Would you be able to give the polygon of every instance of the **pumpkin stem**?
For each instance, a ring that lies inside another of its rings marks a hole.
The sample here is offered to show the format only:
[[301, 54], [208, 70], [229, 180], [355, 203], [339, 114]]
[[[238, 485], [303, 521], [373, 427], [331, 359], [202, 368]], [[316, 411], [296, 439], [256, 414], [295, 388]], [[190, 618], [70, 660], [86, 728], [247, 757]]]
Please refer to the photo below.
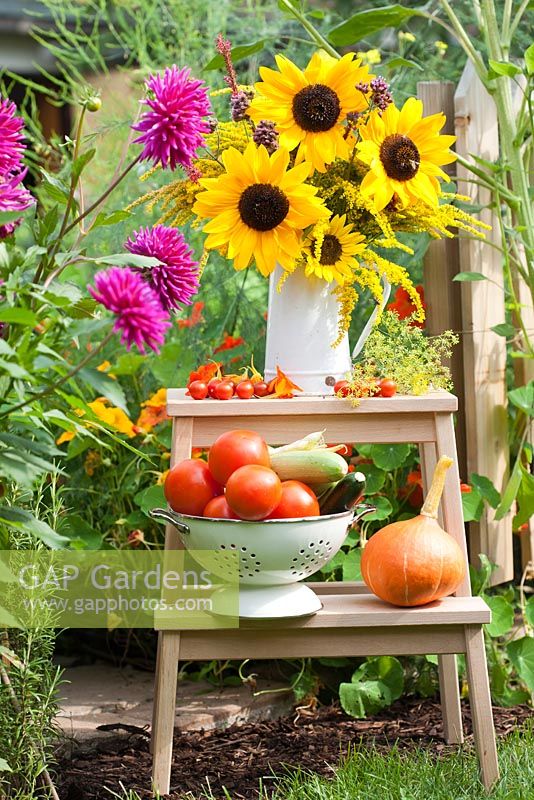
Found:
[[437, 519], [439, 505], [443, 491], [445, 479], [447, 471], [454, 462], [449, 456], [441, 456], [435, 467], [431, 485], [420, 513], [425, 516], [432, 518]]

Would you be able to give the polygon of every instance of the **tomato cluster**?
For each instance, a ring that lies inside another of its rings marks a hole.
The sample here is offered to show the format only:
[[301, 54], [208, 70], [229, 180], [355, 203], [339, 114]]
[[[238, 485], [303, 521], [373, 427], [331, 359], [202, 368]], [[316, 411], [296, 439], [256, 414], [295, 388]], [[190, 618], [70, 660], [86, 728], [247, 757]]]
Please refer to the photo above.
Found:
[[220, 435], [210, 449], [207, 463], [199, 459], [187, 459], [174, 466], [169, 472], [164, 485], [165, 496], [172, 509], [183, 514], [213, 518], [240, 519], [256, 521], [266, 519], [300, 518], [320, 515], [319, 503], [315, 494], [306, 484], [295, 480], [282, 481], [270, 466], [269, 448], [262, 437], [255, 432], [246, 430], [233, 430]]
[[[384, 378], [380, 380], [376, 380], [376, 384], [372, 388], [371, 395], [382, 397], [393, 397], [397, 391], [397, 385], [392, 379]], [[334, 386], [334, 393], [340, 397], [347, 397], [354, 394], [350, 382], [346, 380], [338, 380]]]
[[191, 397], [195, 400], [202, 400], [209, 397], [218, 400], [226, 400], [236, 397], [240, 399], [249, 399], [253, 397], [263, 397], [269, 394], [268, 383], [261, 381], [254, 383], [249, 380], [243, 380], [237, 383], [232, 380], [223, 378], [213, 378], [208, 382], [200, 380], [194, 380], [188, 386], [188, 390]]

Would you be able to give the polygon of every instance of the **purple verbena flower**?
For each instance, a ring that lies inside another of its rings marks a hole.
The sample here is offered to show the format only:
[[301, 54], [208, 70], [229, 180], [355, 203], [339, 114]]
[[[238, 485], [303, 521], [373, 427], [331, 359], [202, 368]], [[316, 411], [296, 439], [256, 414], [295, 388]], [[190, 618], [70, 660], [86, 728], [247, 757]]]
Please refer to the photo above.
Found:
[[4, 175], [9, 172], [20, 169], [22, 156], [25, 149], [23, 142], [24, 135], [22, 131], [25, 123], [21, 117], [16, 116], [17, 109], [14, 103], [7, 99], [0, 99], [0, 174]]
[[164, 341], [165, 331], [170, 325], [169, 315], [163, 308], [155, 291], [145, 282], [140, 274], [129, 268], [113, 267], [95, 274], [95, 287], [88, 286], [90, 294], [107, 309], [113, 312], [117, 317], [113, 330], [117, 332], [122, 330], [121, 341], [129, 350], [134, 343], [141, 353], [145, 354], [145, 345], [159, 354], [159, 347]]
[[179, 304], [190, 305], [199, 285], [198, 264], [192, 257], [192, 251], [187, 244], [182, 233], [176, 229], [162, 225], [157, 225], [151, 228], [141, 228], [126, 242], [125, 247], [132, 253], [157, 258], [162, 264], [150, 267], [134, 269], [142, 274], [145, 279], [156, 292], [163, 307], [168, 311], [179, 308]]
[[242, 121], [246, 118], [248, 109], [253, 96], [253, 92], [249, 90], [244, 91], [240, 90], [230, 96], [230, 100], [231, 116], [233, 121], [236, 122]]
[[191, 71], [187, 68], [179, 69], [174, 65], [162, 74], [151, 75], [146, 84], [148, 95], [142, 102], [149, 107], [142, 115], [138, 124], [133, 126], [133, 130], [140, 131], [141, 135], [134, 141], [144, 145], [140, 160], [148, 160], [174, 170], [177, 165], [190, 167], [199, 147], [204, 144], [203, 134], [210, 132], [210, 124], [202, 118], [212, 112], [207, 93], [207, 87], [202, 81], [191, 78]]
[[371, 96], [372, 103], [382, 111], [383, 111], [393, 102], [393, 98], [391, 94], [389, 85], [384, 78], [379, 76], [371, 80], [370, 84], [370, 88], [372, 92], [372, 98]]

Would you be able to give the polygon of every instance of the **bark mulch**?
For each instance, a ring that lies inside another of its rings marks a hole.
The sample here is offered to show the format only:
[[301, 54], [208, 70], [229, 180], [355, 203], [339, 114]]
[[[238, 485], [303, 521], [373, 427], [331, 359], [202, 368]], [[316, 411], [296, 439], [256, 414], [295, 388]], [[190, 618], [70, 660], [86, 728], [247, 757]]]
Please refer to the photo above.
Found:
[[[455, 751], [457, 747], [445, 745], [441, 738], [442, 726], [440, 705], [435, 701], [410, 699], [398, 701], [385, 711], [370, 719], [358, 720], [349, 718], [336, 706], [323, 707], [312, 713], [306, 712], [272, 721], [258, 722], [231, 727], [221, 731], [180, 733], [175, 735], [170, 799], [175, 800], [193, 800], [210, 787], [214, 797], [222, 799], [224, 786], [234, 800], [255, 800], [257, 796], [260, 779], [265, 789], [275, 786], [274, 775], [287, 774], [288, 767], [297, 767], [332, 776], [332, 769], [352, 744], [372, 744], [388, 749], [395, 741], [403, 750], [426, 746], [437, 755]], [[120, 785], [137, 791], [142, 798], [150, 798], [150, 776], [151, 762], [147, 734], [124, 731], [111, 740], [107, 739], [92, 753], [75, 756], [60, 763], [58, 783], [62, 800], [109, 800], [113, 796], [105, 788], [120, 794]], [[533, 716], [532, 709], [521, 706], [512, 708], [494, 708], [495, 725], [498, 735], [506, 735]], [[469, 709], [465, 704], [463, 708], [465, 733], [470, 736], [472, 731]]]

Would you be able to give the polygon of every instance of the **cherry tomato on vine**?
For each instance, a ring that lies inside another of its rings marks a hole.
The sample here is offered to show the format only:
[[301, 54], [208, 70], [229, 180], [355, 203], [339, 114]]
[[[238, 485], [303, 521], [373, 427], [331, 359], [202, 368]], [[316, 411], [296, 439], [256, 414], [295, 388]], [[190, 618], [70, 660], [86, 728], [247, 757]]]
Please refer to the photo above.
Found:
[[205, 399], [208, 395], [208, 385], [203, 381], [197, 380], [190, 383], [188, 389], [190, 394], [193, 399], [197, 400], [201, 400]]
[[269, 394], [268, 383], [261, 381], [254, 384], [254, 395], [258, 397], [263, 397]]
[[232, 510], [229, 506], [225, 496], [221, 495], [214, 498], [208, 502], [204, 509], [203, 514], [204, 517], [216, 518], [237, 519], [239, 518]]
[[186, 459], [174, 466], [169, 472], [165, 481], [164, 488], [165, 498], [173, 510], [180, 513], [198, 516], [202, 515], [205, 507], [210, 500], [222, 493], [222, 488], [212, 475], [207, 463], [200, 459]]
[[270, 468], [254, 464], [239, 467], [229, 478], [226, 487], [226, 498], [230, 507], [240, 518], [248, 520], [263, 520], [276, 508], [282, 497], [282, 484], [277, 474]]
[[270, 467], [269, 451], [266, 443], [258, 433], [248, 430], [238, 429], [225, 432], [219, 436], [210, 448], [208, 459], [210, 469], [217, 481], [224, 485], [234, 471], [243, 466], [252, 464]]
[[245, 380], [238, 383], [235, 391], [237, 396], [241, 399], [249, 399], [253, 396], [254, 392], [254, 386], [251, 381]]
[[385, 378], [379, 381], [379, 393], [381, 397], [391, 397], [395, 395], [397, 390], [397, 386], [393, 379]]
[[215, 387], [214, 391], [214, 395], [215, 399], [220, 400], [226, 400], [231, 399], [234, 395], [234, 386], [232, 382], [223, 380], [218, 383]]
[[350, 383], [346, 380], [338, 380], [334, 385], [334, 393], [339, 394], [343, 397], [347, 397], [350, 393]]

